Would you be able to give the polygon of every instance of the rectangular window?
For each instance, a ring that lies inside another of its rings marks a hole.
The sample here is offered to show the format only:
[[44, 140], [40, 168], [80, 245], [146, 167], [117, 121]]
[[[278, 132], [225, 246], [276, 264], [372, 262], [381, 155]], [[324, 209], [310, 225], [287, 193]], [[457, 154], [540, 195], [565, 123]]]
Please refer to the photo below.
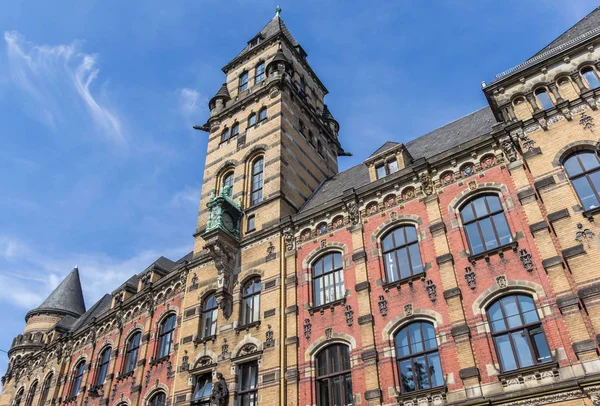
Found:
[[247, 232], [250, 232], [255, 230], [255, 217], [256, 216], [252, 215], [248, 217], [247, 222]]
[[381, 165], [377, 167], [376, 166], [377, 179], [380, 179], [386, 176], [386, 170], [385, 165]]
[[256, 66], [255, 79], [255, 83], [259, 83], [263, 81], [265, 77], [265, 63], [263, 62]]
[[239, 368], [239, 378], [240, 386], [236, 398], [236, 405], [241, 406], [258, 406], [258, 366], [256, 362], [242, 364]]
[[248, 89], [248, 72], [243, 72], [239, 79], [239, 89], [240, 91], [244, 91]]
[[387, 163], [388, 169], [388, 173], [391, 174], [397, 172], [399, 168], [398, 169], [398, 164], [396, 160], [394, 160]]

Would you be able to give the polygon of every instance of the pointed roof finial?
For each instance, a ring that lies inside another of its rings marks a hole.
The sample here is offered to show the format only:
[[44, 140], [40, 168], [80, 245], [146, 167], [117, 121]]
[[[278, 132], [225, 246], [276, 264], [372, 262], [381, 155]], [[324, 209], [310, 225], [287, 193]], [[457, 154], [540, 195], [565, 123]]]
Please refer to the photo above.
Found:
[[280, 6], [278, 4], [275, 10], [276, 11], [276, 15], [274, 16], [279, 17], [280, 17], [280, 14], [282, 10]]

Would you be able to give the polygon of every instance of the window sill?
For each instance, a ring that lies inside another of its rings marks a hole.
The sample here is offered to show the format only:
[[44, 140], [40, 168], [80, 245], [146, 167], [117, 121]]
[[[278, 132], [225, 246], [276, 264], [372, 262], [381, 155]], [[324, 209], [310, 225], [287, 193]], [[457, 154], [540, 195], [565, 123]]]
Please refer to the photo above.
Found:
[[167, 355], [157, 359], [152, 358], [149, 364], [152, 366], [155, 366], [165, 362], [169, 360], [170, 356], [171, 355]]
[[517, 252], [518, 244], [517, 240], [505, 245], [473, 255], [468, 256], [468, 260], [472, 265], [476, 265], [476, 261], [483, 259], [487, 262], [491, 261], [490, 260], [490, 256], [498, 254], [500, 258], [504, 258], [504, 252], [512, 249], [513, 252]]
[[210, 335], [212, 336], [202, 337], [197, 337], [193, 342], [195, 346], [199, 345], [200, 344], [205, 344], [210, 341], [215, 342], [217, 337], [215, 336], [217, 335]]
[[422, 273], [415, 274], [409, 277], [401, 279], [388, 283], [384, 283], [382, 286], [386, 293], [388, 293], [390, 289], [395, 288], [399, 290], [401, 289], [401, 285], [407, 284], [411, 287], [416, 280], [424, 281], [426, 277], [426, 272], [420, 272]]
[[510, 384], [521, 384], [525, 382], [525, 376], [529, 377], [532, 376], [537, 380], [548, 377], [558, 377], [558, 362], [553, 360], [545, 363], [510, 371], [499, 373], [498, 378], [502, 383], [504, 387]]
[[258, 320], [257, 321], [236, 327], [235, 330], [236, 334], [239, 334], [241, 331], [246, 330], [248, 333], [250, 329], [255, 327], [258, 330], [262, 321]]
[[595, 207], [597, 208], [590, 209], [582, 212], [583, 217], [587, 219], [591, 222], [595, 221], [593, 216], [599, 213], [600, 213], [600, 207]]
[[117, 382], [119, 382], [128, 378], [134, 375], [134, 373], [135, 369], [123, 374], [119, 374], [117, 377]]
[[69, 403], [75, 401], [77, 399], [77, 395], [73, 396], [71, 396], [64, 399], [64, 403]]
[[346, 302], [346, 297], [344, 297], [344, 298], [324, 304], [324, 305], [317, 306], [309, 308], [308, 311], [311, 316], [318, 311], [320, 314], [324, 314], [325, 310], [330, 308], [331, 312], [333, 312], [335, 307], [340, 305], [344, 305]]
[[425, 397], [429, 399], [435, 396], [440, 396], [445, 399], [446, 394], [447, 390], [447, 386], [443, 385], [435, 388], [427, 389], [404, 393], [397, 393], [395, 397], [398, 403], [402, 404], [407, 401]]

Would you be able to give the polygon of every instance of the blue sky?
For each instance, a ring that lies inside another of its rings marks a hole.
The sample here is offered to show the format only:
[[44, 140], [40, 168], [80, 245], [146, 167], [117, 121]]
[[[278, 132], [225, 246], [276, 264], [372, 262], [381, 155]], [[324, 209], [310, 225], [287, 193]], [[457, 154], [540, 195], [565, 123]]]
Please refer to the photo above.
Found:
[[[225, 78], [220, 70], [273, 16], [276, 2], [243, 0], [111, 1], [15, 0], [3, 3], [0, 24], [0, 304], [0, 349], [8, 350], [13, 337], [23, 330], [25, 312], [37, 306], [74, 266], [79, 265], [88, 307], [131, 275], [139, 272], [161, 255], [176, 259], [191, 251], [206, 149], [206, 134], [191, 129], [192, 124], [203, 124], [207, 117], [207, 103]], [[341, 170], [361, 161], [386, 140], [407, 141], [486, 105], [480, 83], [528, 58], [597, 6], [596, 1], [387, 1], [281, 0], [282, 18], [309, 55], [310, 64], [330, 91], [327, 103], [340, 124], [342, 145], [355, 156], [340, 159]], [[0, 375], [4, 374], [8, 358], [0, 352]]]

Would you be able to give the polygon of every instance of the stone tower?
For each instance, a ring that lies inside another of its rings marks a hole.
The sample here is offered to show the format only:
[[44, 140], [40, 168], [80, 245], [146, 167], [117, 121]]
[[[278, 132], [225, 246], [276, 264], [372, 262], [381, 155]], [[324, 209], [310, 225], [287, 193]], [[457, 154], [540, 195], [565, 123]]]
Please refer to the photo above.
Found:
[[53, 291], [40, 306], [28, 312], [25, 318], [26, 323], [23, 334], [19, 334], [14, 340], [9, 351], [9, 366], [6, 376], [10, 376], [12, 367], [19, 363], [24, 356], [41, 349], [44, 345], [58, 337], [49, 337], [48, 334], [59, 334], [60, 329], [51, 329], [62, 324], [69, 326], [86, 311], [79, 275], [79, 271], [76, 266], [69, 274]]

